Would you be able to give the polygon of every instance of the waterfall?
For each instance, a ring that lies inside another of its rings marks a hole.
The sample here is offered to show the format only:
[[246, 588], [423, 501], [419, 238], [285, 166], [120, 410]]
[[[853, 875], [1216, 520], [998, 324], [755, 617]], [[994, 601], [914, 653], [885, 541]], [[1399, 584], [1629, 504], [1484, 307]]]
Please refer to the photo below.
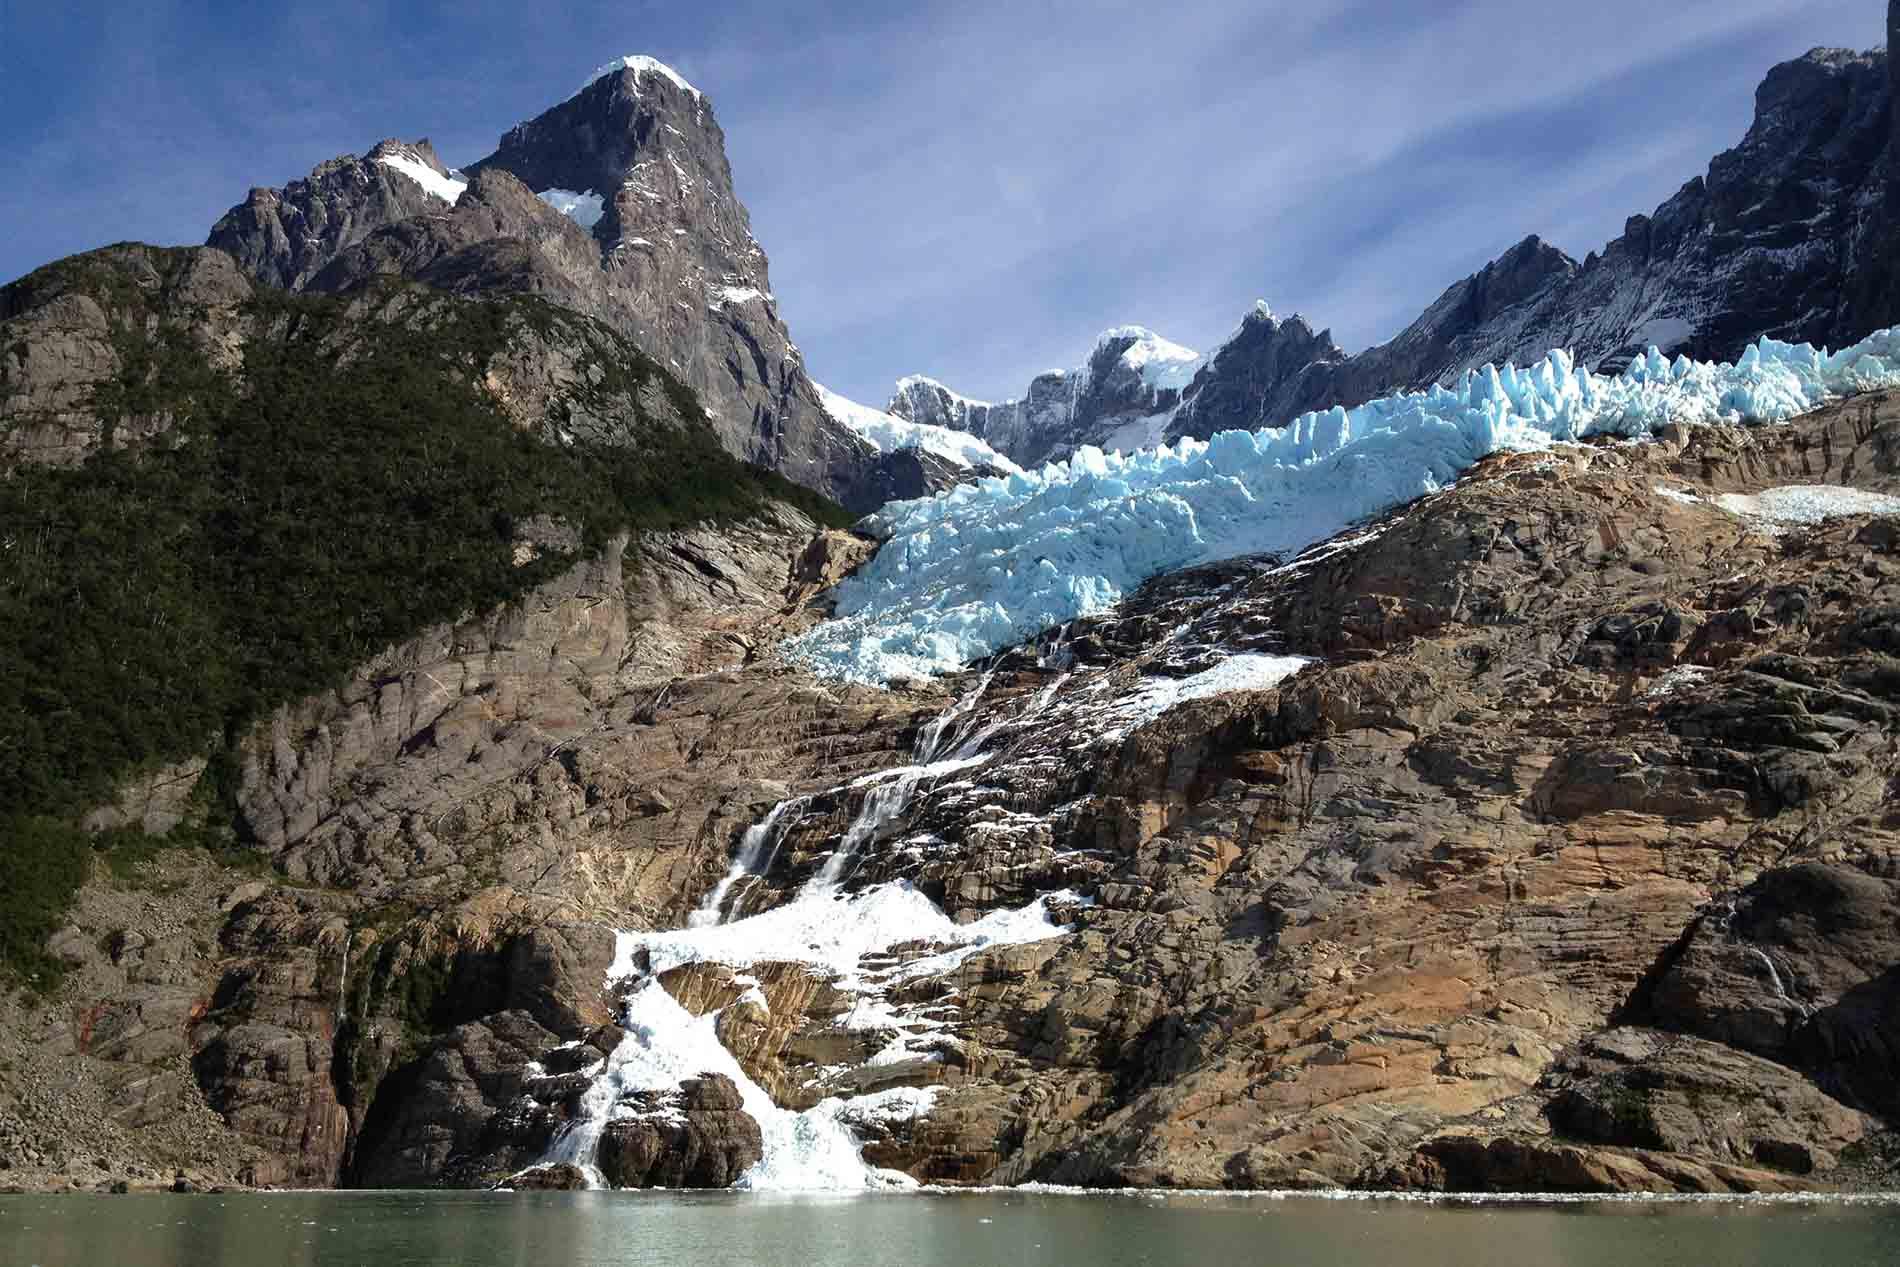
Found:
[[885, 825], [897, 819], [908, 807], [917, 786], [932, 769], [922, 764], [899, 768], [895, 778], [867, 790], [859, 812], [844, 834], [838, 847], [816, 875], [806, 885], [800, 896], [825, 894], [835, 890], [846, 877], [846, 870], [864, 843], [874, 838]]
[[347, 980], [354, 929], [347, 929], [342, 950], [336, 1012], [336, 1022], [339, 1026], [343, 1024], [348, 1012], [347, 1001]]
[[737, 882], [748, 875], [762, 875], [768, 872], [787, 831], [810, 798], [795, 797], [776, 804], [764, 819], [750, 827], [743, 833], [739, 847], [726, 875], [688, 919], [689, 928], [716, 925], [721, 922], [723, 905], [729, 892]]
[[[909, 1177], [865, 1164], [853, 1123], [912, 1118], [928, 1111], [937, 1088], [899, 1087], [846, 1100], [832, 1097], [801, 1113], [779, 1107], [717, 1039], [717, 1010], [695, 1018], [668, 993], [658, 978], [673, 967], [696, 962], [719, 963], [737, 974], [760, 963], [804, 962], [856, 1000], [840, 1024], [892, 1034], [889, 1050], [917, 1055], [920, 1036], [944, 1029], [937, 1002], [923, 1010], [887, 999], [886, 990], [914, 976], [943, 974], [985, 947], [1039, 940], [1066, 932], [1050, 919], [1049, 900], [1080, 901], [1071, 893], [1044, 895], [1019, 910], [997, 910], [972, 923], [958, 924], [908, 882], [877, 884], [848, 896], [839, 890], [864, 846], [907, 811], [923, 781], [988, 762], [974, 752], [998, 727], [993, 724], [957, 745], [955, 757], [938, 757], [956, 739], [955, 729], [975, 712], [993, 677], [993, 671], [918, 732], [912, 764], [862, 777], [831, 792], [863, 791], [862, 805], [833, 854], [790, 902], [753, 916], [723, 919], [732, 890], [746, 876], [768, 873], [787, 833], [813, 798], [788, 798], [743, 833], [728, 872], [680, 930], [618, 933], [608, 984], [632, 982], [620, 1019], [626, 1036], [595, 1070], [573, 1118], [555, 1136], [539, 1166], [574, 1166], [591, 1188], [608, 1186], [598, 1164], [600, 1138], [633, 1092], [674, 1091], [682, 1080], [709, 1073], [730, 1077], [763, 1135], [762, 1157], [737, 1183], [745, 1189], [846, 1190], [914, 1185]], [[936, 943], [935, 953], [893, 965], [893, 947], [920, 941]], [[1063, 679], [1059, 677], [1021, 716], [1041, 711]]]
[[974, 709], [982, 698], [994, 676], [996, 670], [992, 668], [985, 672], [974, 688], [953, 702], [951, 706], [921, 728], [913, 747], [913, 761], [918, 764], [929, 764], [944, 746], [946, 732]]

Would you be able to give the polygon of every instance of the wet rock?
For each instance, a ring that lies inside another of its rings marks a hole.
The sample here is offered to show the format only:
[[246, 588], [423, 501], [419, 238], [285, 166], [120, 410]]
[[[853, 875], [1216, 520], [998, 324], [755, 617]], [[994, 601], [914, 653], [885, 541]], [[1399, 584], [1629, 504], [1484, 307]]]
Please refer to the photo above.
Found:
[[573, 1191], [584, 1190], [589, 1186], [586, 1175], [579, 1168], [564, 1163], [529, 1168], [508, 1177], [502, 1185], [518, 1191]]
[[678, 1091], [641, 1093], [618, 1108], [629, 1116], [615, 1116], [602, 1131], [596, 1164], [611, 1185], [622, 1188], [717, 1188], [729, 1186], [762, 1156], [763, 1142], [758, 1122], [745, 1112], [738, 1088], [724, 1075], [710, 1074], [681, 1081]]
[[1651, 1149], [1810, 1176], [1832, 1170], [1841, 1154], [1860, 1142], [1874, 1126], [1872, 1119], [1841, 1104], [1790, 1069], [1716, 1043], [1654, 1031], [1617, 1029], [1590, 1038], [1579, 1052], [1560, 1062], [1550, 1084], [1560, 1087], [1545, 1110], [1555, 1132], [1573, 1141]]

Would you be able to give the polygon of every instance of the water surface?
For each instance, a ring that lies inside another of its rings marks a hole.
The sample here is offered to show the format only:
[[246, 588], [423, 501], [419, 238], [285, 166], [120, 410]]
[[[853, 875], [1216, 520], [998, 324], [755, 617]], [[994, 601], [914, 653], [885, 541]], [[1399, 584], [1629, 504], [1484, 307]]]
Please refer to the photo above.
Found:
[[1441, 1203], [1407, 1200], [1001, 1193], [779, 1199], [738, 1194], [311, 1192], [189, 1196], [135, 1195], [0, 1196], [0, 1263], [180, 1267], [212, 1263], [492, 1267], [503, 1263], [561, 1267], [679, 1263], [699, 1267], [760, 1263], [839, 1267], [891, 1263], [952, 1267], [1179, 1263], [1304, 1265], [1404, 1264], [1408, 1267], [1701, 1266], [1712, 1264], [1900, 1264], [1900, 1204], [1889, 1202], [1733, 1202]]

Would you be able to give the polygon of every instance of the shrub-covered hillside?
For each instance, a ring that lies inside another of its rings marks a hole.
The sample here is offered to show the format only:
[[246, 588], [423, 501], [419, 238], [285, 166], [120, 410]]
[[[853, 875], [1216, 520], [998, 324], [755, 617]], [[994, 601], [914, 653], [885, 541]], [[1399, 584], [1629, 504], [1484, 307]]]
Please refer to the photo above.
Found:
[[[0, 904], [0, 936], [6, 957], [17, 964], [44, 940], [46, 923], [78, 880], [72, 823], [126, 775], [192, 753], [216, 752], [271, 706], [331, 684], [352, 666], [428, 624], [511, 600], [621, 532], [749, 516], [777, 499], [834, 524], [844, 513], [817, 495], [725, 455], [690, 392], [644, 355], [592, 322], [528, 298], [465, 300], [394, 284], [341, 300], [256, 291], [223, 315], [241, 347], [220, 368], [200, 312], [165, 301], [165, 286], [197, 253], [115, 248], [52, 265], [0, 291], [0, 397], [25, 389], [5, 365], [23, 366], [48, 325], [21, 316], [95, 305], [105, 316], [118, 367], [90, 390], [98, 441], [76, 466], [13, 460], [0, 476], [0, 830]], [[500, 407], [488, 367], [549, 351], [574, 369], [567, 392], [537, 403], [548, 425], [530, 428]], [[575, 544], [517, 564], [517, 526], [539, 515], [561, 520]], [[561, 419], [583, 413], [597, 424], [568, 431]]]

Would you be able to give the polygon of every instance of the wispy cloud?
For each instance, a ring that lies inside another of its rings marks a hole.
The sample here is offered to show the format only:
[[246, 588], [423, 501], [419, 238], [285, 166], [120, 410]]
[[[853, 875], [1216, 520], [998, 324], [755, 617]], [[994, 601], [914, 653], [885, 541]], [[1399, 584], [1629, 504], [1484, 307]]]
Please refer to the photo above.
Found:
[[565, 95], [585, 72], [613, 55], [644, 50], [675, 64], [712, 97], [785, 314], [814, 372], [845, 393], [879, 404], [898, 374], [929, 371], [976, 395], [1011, 395], [1037, 370], [1074, 361], [1099, 327], [1137, 320], [1204, 347], [1224, 336], [1254, 296], [1306, 312], [1352, 347], [1385, 338], [1448, 284], [1530, 231], [1581, 254], [1674, 190], [1746, 127], [1753, 87], [1770, 64], [1819, 43], [1872, 46], [1884, 35], [1878, 6], [1851, 0], [1688, 0], [1661, 10], [1648, 0], [1602, 0], [1592, 8], [1519, 0], [1261, 3], [981, 0], [912, 6], [882, 3], [669, 5], [596, 0], [522, 8], [516, 0], [394, 6], [336, 1], [213, 16], [174, 0], [67, 17], [54, 7], [7, 6], [0, 46], [0, 112], [16, 162], [0, 195], [0, 276], [118, 237], [194, 242], [250, 184], [281, 183], [336, 153], [362, 150], [384, 135], [431, 135], [451, 162], [481, 156], [501, 131]]

